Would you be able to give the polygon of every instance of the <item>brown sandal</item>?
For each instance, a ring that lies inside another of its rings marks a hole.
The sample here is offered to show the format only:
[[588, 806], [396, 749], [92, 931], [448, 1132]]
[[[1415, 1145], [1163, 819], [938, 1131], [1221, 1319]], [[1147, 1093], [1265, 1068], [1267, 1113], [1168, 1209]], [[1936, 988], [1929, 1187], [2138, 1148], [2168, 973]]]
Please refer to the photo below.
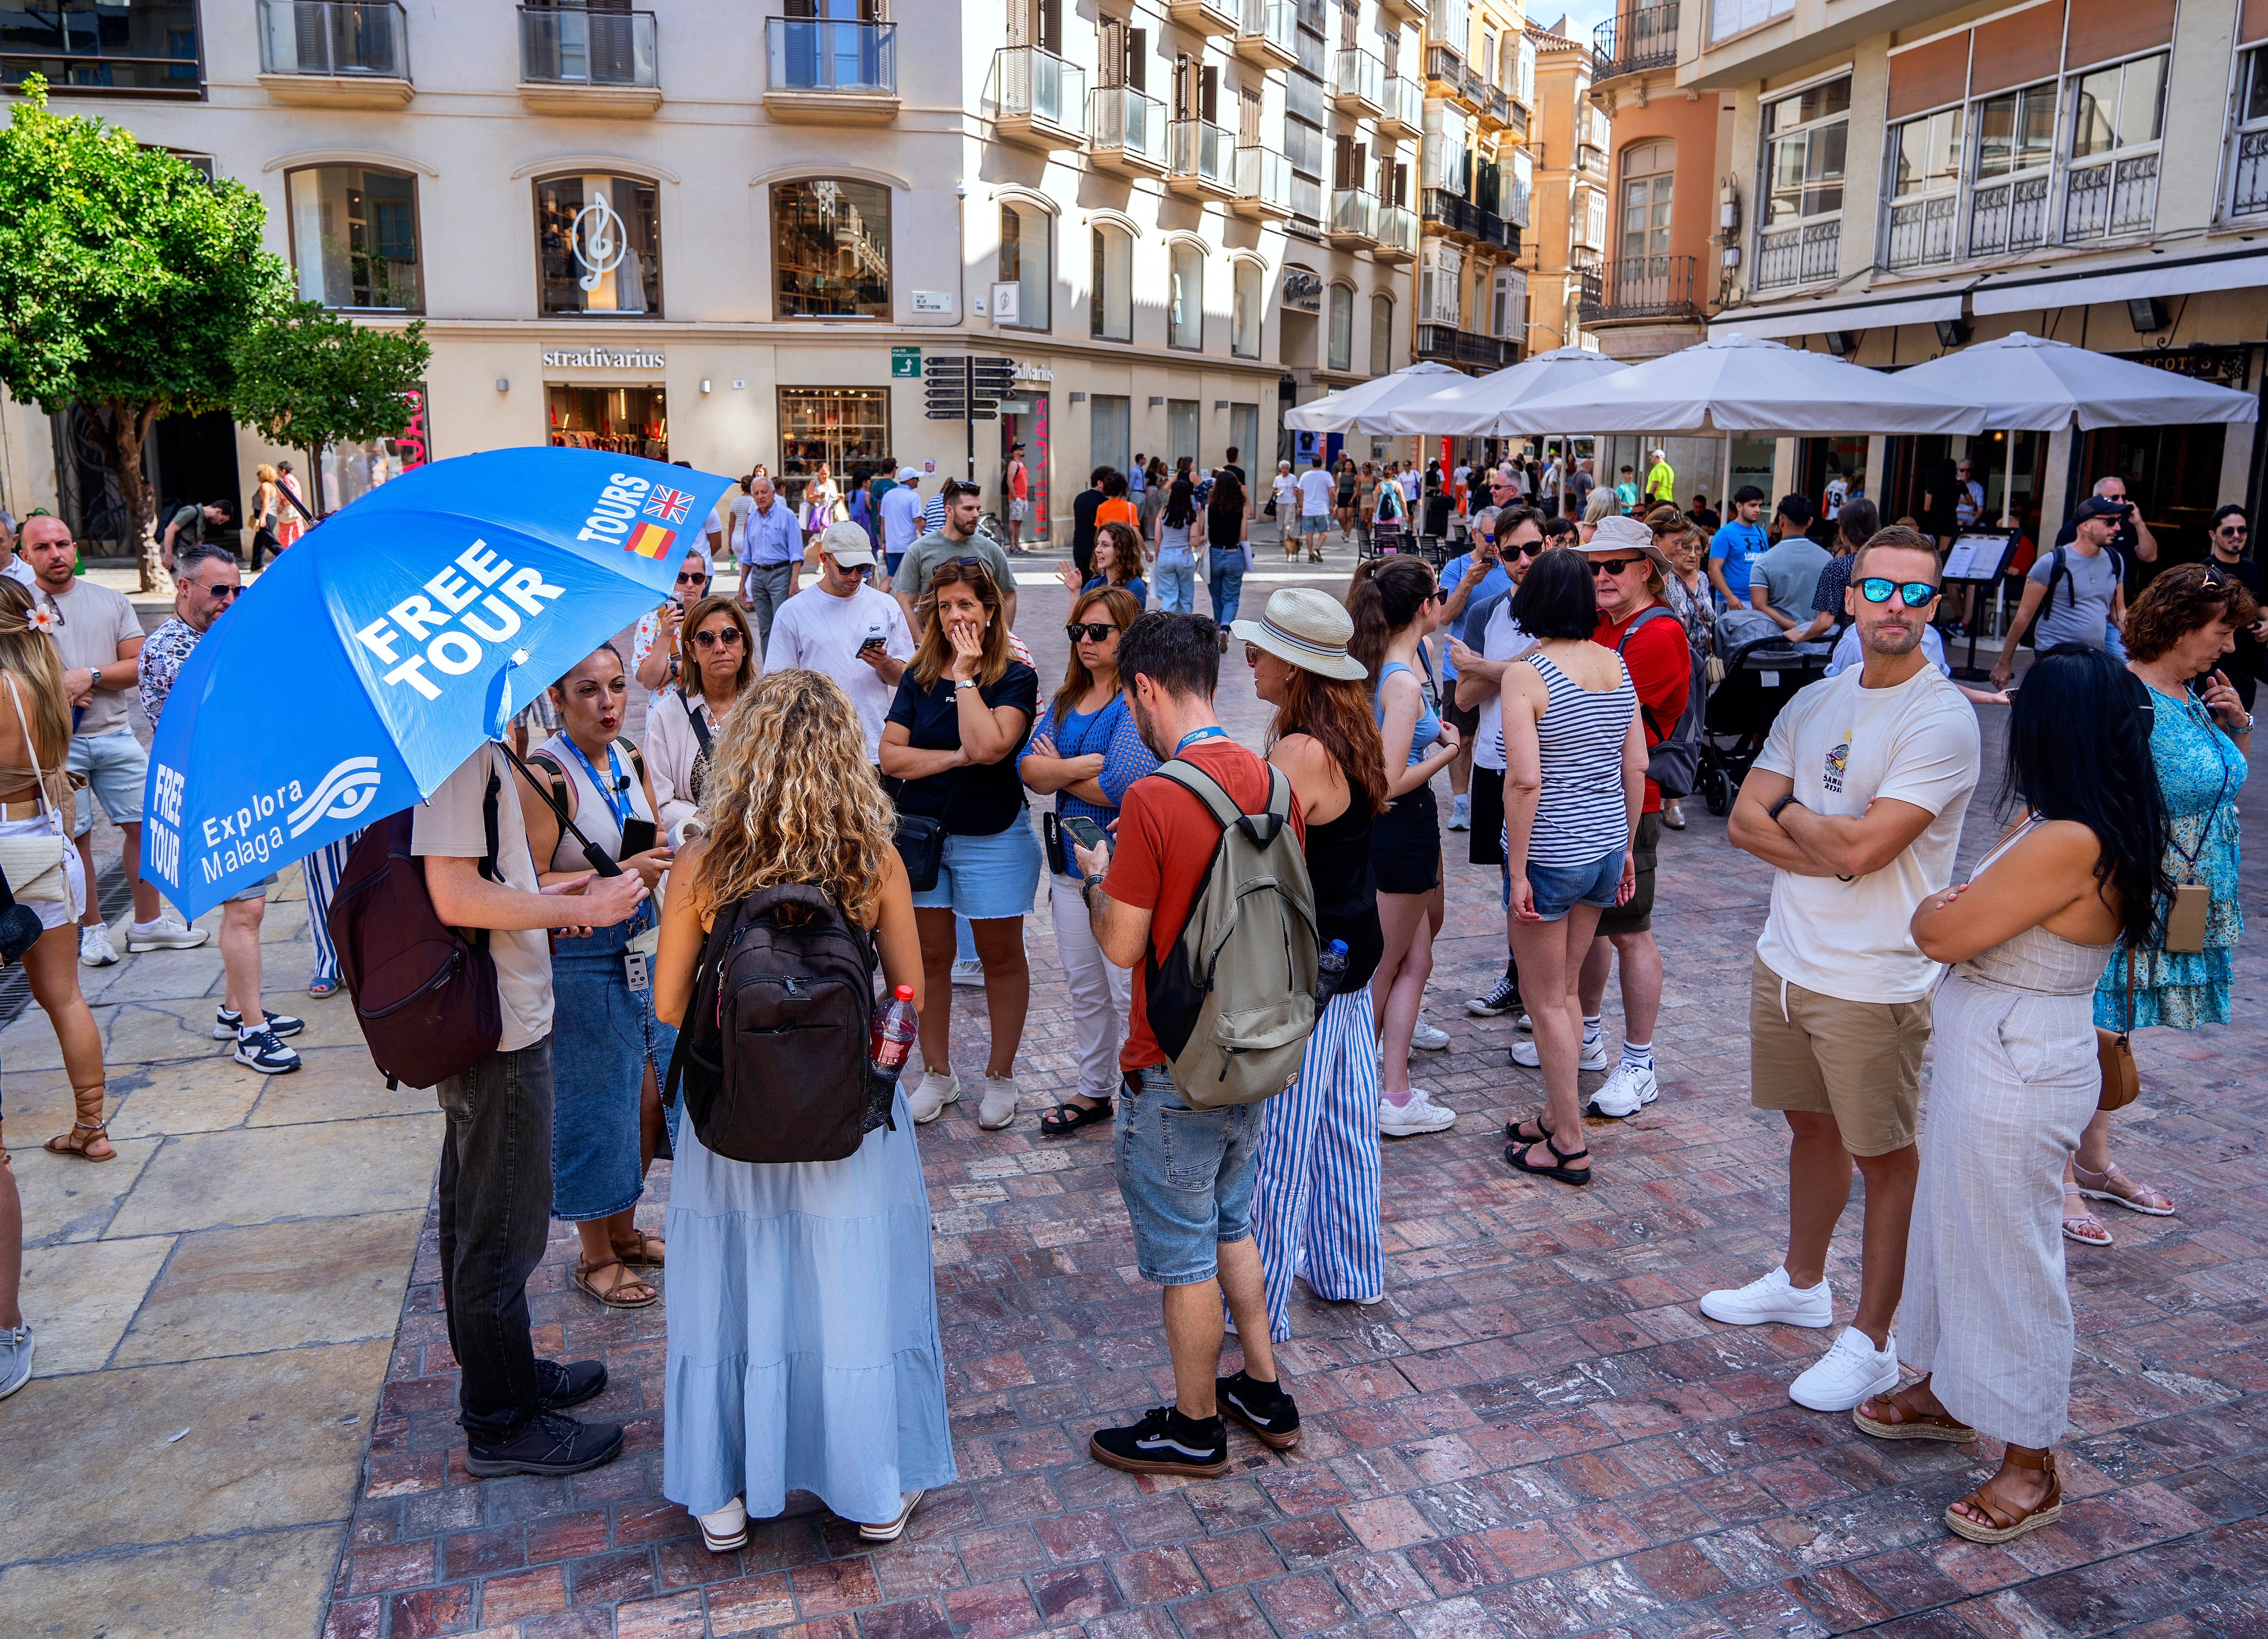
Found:
[[[48, 1140], [43, 1147], [48, 1152], [60, 1155], [76, 1155], [91, 1163], [105, 1163], [114, 1159], [118, 1153], [108, 1139], [106, 1120], [91, 1123], [75, 1121], [70, 1132]], [[93, 1145], [103, 1144], [102, 1153], [93, 1153]]]
[[[1978, 1437], [1976, 1430], [1948, 1414], [1923, 1413], [1905, 1398], [1916, 1384], [1887, 1394], [1871, 1396], [1852, 1412], [1852, 1421], [1860, 1430], [1879, 1438], [1893, 1440], [1923, 1439], [1969, 1443]], [[1887, 1421], [1867, 1415], [1864, 1407], [1870, 1403], [1881, 1406], [1896, 1412], [1896, 1421]]]
[[[650, 1306], [659, 1300], [659, 1293], [652, 1287], [630, 1273], [628, 1266], [618, 1258], [605, 1260], [594, 1265], [578, 1259], [572, 1279], [576, 1286], [603, 1306], [619, 1310], [636, 1310]], [[595, 1284], [593, 1278], [608, 1267], [621, 1267], [625, 1274], [602, 1293]], [[621, 1296], [626, 1288], [636, 1288], [644, 1291], [644, 1297], [632, 1298]]]
[[[1950, 1530], [1967, 1539], [1985, 1544], [2002, 1544], [2034, 1529], [2058, 1522], [2062, 1512], [2062, 1492], [2052, 1451], [2041, 1452], [2036, 1458], [2025, 1458], [2011, 1450], [2006, 1458], [2009, 1466], [2048, 1473], [2048, 1489], [2040, 1504], [2027, 1511], [2014, 1511], [1996, 1501], [1988, 1489], [1989, 1480], [1947, 1509], [1944, 1520]], [[1993, 1522], [1990, 1526], [1982, 1525], [1954, 1511], [1962, 1504], [1977, 1510]]]
[[634, 1230], [635, 1239], [628, 1242], [616, 1241], [612, 1244], [616, 1255], [626, 1265], [657, 1268], [664, 1266], [666, 1246], [662, 1237], [652, 1231]]

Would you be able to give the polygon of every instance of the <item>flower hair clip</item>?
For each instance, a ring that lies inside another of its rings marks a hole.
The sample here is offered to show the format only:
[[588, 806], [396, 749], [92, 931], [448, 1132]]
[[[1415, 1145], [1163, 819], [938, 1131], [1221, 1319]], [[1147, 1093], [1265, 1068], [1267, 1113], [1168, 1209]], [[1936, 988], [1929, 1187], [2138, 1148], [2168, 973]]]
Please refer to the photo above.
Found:
[[27, 612], [25, 617], [28, 626], [36, 631], [51, 635], [62, 624], [55, 611], [45, 604], [35, 604]]

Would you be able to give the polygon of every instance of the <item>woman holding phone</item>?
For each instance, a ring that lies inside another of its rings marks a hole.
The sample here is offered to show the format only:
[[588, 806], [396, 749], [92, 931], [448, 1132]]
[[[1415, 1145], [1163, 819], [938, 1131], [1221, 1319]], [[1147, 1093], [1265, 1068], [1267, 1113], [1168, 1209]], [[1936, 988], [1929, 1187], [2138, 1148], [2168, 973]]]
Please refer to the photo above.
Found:
[[[632, 1219], [665, 1119], [659, 1089], [675, 1044], [675, 1031], [656, 1018], [650, 967], [658, 914], [651, 897], [628, 922], [556, 941], [552, 957], [554, 1098], [552, 1216], [576, 1225], [582, 1249], [572, 1278], [578, 1288], [608, 1309], [651, 1306], [659, 1293], [634, 1270], [662, 1266], [662, 1237], [637, 1230]], [[549, 690], [563, 727], [529, 756], [531, 771], [549, 787], [520, 794], [529, 846], [543, 884], [615, 869], [638, 874], [653, 893], [674, 857], [659, 841], [653, 787], [637, 749], [622, 736], [630, 689], [619, 653], [608, 643], [596, 651]]]

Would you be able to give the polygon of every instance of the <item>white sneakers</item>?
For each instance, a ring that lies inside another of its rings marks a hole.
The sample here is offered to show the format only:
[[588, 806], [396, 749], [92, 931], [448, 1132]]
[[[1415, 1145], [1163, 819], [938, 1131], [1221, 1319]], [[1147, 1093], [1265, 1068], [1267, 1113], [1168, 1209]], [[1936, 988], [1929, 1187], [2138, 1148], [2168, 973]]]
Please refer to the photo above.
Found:
[[1430, 1052], [1440, 1052], [1448, 1050], [1452, 1040], [1447, 1032], [1429, 1023], [1421, 1016], [1416, 1023], [1413, 1028], [1411, 1045], [1414, 1049]]
[[1653, 1069], [1640, 1067], [1624, 1059], [1617, 1063], [1606, 1082], [1593, 1095], [1585, 1108], [1587, 1113], [1616, 1119], [1625, 1119], [1660, 1096], [1657, 1079]]
[[1702, 1296], [1698, 1306], [1705, 1316], [1725, 1324], [1744, 1325], [1782, 1324], [1821, 1329], [1831, 1325], [1833, 1308], [1830, 1284], [1824, 1279], [1808, 1290], [1793, 1288], [1784, 1266], [1740, 1288], [1715, 1290]]
[[1428, 1090], [1412, 1087], [1408, 1102], [1397, 1107], [1381, 1093], [1378, 1109], [1379, 1131], [1385, 1136], [1404, 1137], [1445, 1131], [1456, 1121], [1456, 1112], [1437, 1103]]
[[97, 924], [82, 927], [80, 961], [92, 968], [116, 964], [121, 959], [114, 946], [107, 924]]
[[928, 1070], [907, 1102], [914, 1120], [918, 1125], [925, 1125], [937, 1119], [946, 1106], [958, 1101], [961, 1096], [961, 1088], [957, 1077]]
[[747, 1517], [743, 1499], [736, 1496], [725, 1506], [709, 1514], [695, 1516], [701, 1528], [704, 1545], [710, 1552], [718, 1554], [733, 1552], [744, 1546], [747, 1539]]
[[1012, 1077], [994, 1075], [988, 1073], [985, 1076], [977, 1123], [981, 1128], [990, 1131], [1005, 1128], [1012, 1122], [1018, 1108], [1018, 1087]]
[[971, 959], [955, 959], [951, 967], [951, 984], [957, 987], [983, 988], [984, 985], [984, 976], [981, 961]]
[[[1582, 1045], [1579, 1057], [1579, 1069], [1582, 1071], [1597, 1071], [1606, 1069], [1608, 1063], [1608, 1048], [1602, 1036]], [[1532, 1036], [1523, 1039], [1515, 1039], [1511, 1045], [1510, 1054], [1513, 1063], [1528, 1067], [1540, 1067], [1540, 1056]]]
[[1828, 1353], [1790, 1384], [1789, 1397], [1794, 1403], [1814, 1411], [1837, 1412], [1852, 1410], [1869, 1397], [1896, 1390], [1900, 1379], [1894, 1333], [1887, 1337], [1888, 1347], [1878, 1351], [1869, 1338], [1855, 1327], [1846, 1327]]
[[204, 944], [210, 936], [208, 930], [190, 928], [173, 918], [161, 916], [158, 919], [148, 923], [132, 922], [128, 927], [127, 946], [128, 953], [141, 953], [157, 950], [195, 949]]
[[1470, 830], [1470, 795], [1453, 795], [1451, 811], [1447, 829], [1455, 831], [1466, 831]]

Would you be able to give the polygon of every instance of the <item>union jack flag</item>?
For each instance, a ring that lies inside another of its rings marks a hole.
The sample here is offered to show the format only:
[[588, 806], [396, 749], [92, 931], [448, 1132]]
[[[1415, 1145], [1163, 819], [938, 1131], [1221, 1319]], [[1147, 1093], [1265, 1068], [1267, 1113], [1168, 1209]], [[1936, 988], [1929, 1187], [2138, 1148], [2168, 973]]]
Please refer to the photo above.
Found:
[[683, 524], [694, 498], [689, 493], [666, 487], [655, 490], [644, 508], [644, 514], [658, 518], [669, 525]]

